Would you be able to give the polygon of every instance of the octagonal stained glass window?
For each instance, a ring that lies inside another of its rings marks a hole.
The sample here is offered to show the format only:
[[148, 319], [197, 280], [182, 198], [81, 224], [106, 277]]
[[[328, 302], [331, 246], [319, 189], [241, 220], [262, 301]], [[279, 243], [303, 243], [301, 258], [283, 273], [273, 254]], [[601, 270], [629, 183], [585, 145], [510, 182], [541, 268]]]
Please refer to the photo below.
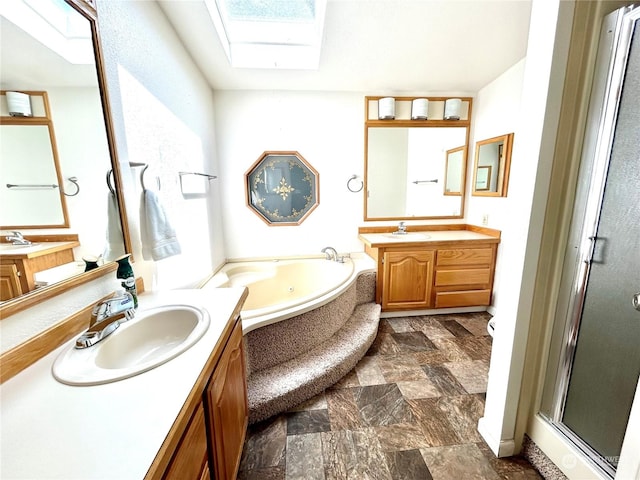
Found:
[[315, 209], [319, 202], [318, 184], [319, 176], [316, 170], [297, 152], [293, 151], [277, 152], [268, 151], [263, 153], [245, 174], [248, 207], [267, 223], [271, 225], [292, 225], [299, 224]]

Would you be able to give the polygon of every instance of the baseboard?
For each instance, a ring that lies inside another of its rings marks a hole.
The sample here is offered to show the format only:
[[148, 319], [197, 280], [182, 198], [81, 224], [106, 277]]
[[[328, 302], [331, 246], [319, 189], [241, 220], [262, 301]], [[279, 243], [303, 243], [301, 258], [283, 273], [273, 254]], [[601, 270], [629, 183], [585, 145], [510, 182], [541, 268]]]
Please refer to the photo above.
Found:
[[607, 478], [574, 446], [545, 420], [540, 415], [536, 415], [531, 421], [527, 433], [529, 437], [552, 463], [556, 465], [563, 474], [570, 480], [604, 480]]
[[443, 308], [437, 309], [432, 309], [400, 311], [382, 312], [380, 316], [382, 318], [389, 318], [409, 316], [428, 315], [447, 314], [466, 313], [483, 312], [487, 310], [487, 307], [483, 306], [473, 306], [471, 307]]
[[494, 454], [498, 457], [507, 457], [515, 455], [515, 440], [513, 439], [504, 440], [498, 439], [492, 436], [488, 427], [485, 417], [479, 418], [478, 427], [478, 431]]

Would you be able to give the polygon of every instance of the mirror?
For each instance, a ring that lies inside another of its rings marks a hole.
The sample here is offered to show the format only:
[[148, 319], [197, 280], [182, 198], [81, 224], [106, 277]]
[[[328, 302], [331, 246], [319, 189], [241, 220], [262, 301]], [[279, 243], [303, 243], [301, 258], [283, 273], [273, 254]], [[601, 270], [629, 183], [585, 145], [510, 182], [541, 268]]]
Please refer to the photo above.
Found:
[[[73, 260], [79, 264], [85, 255], [99, 256], [106, 248], [107, 213], [113, 197], [118, 207], [113, 218], [121, 227], [124, 252], [132, 252], [126, 221], [126, 215], [121, 188], [121, 174], [115, 151], [108, 99], [99, 47], [95, 11], [91, 3], [80, 0], [43, 0], [36, 2], [25, 0], [15, 0], [4, 4], [0, 17], [0, 89], [14, 91], [47, 91], [50, 107], [50, 116], [54, 131], [62, 180], [61, 190], [73, 194], [76, 188], [67, 178], [76, 177], [80, 189], [78, 195], [66, 197], [69, 228], [42, 229], [43, 225], [57, 224], [56, 220], [41, 220], [38, 231], [28, 229], [24, 226], [18, 228], [26, 238], [35, 237], [37, 242], [47, 242], [54, 238], [77, 238], [73, 250]], [[47, 285], [0, 304], [0, 317], [5, 317], [43, 299], [53, 296], [86, 280], [111, 271], [105, 267], [85, 273], [74, 272], [73, 277], [53, 281]], [[113, 183], [116, 197], [111, 196], [104, 177], [109, 170], [113, 171]], [[50, 49], [57, 45], [66, 45], [63, 51], [55, 52]], [[51, 15], [51, 8], [61, 9], [58, 15]], [[36, 118], [23, 118], [24, 123], [35, 122]], [[24, 225], [25, 218], [17, 218], [15, 222]], [[3, 117], [10, 121], [17, 117]]]
[[488, 196], [505, 197], [507, 196], [513, 139], [513, 133], [508, 134], [480, 141], [476, 143], [472, 195], [477, 196]]
[[60, 188], [62, 184], [54, 131], [52, 123], [48, 117], [49, 108], [46, 92], [28, 92], [34, 103], [41, 103], [44, 111], [40, 112], [33, 112], [33, 117], [11, 117], [5, 108], [7, 93], [0, 91], [0, 165], [0, 204], [4, 205], [0, 213], [0, 229], [42, 228], [69, 227], [64, 191]]
[[[365, 220], [391, 220], [445, 218], [459, 218], [463, 217], [464, 187], [464, 173], [466, 169], [466, 157], [467, 127], [449, 126], [413, 127], [399, 126], [367, 126], [365, 135], [366, 175]], [[445, 122], [449, 125], [456, 122]]]
[[460, 196], [463, 194], [465, 185], [466, 147], [462, 146], [454, 149], [448, 150], [446, 153], [445, 180], [444, 195]]

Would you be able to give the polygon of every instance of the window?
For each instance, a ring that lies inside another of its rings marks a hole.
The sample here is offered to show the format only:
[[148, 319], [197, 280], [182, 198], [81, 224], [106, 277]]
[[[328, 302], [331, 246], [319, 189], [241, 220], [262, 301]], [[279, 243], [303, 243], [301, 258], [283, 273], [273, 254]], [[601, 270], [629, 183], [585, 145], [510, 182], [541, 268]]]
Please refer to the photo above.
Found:
[[326, 6], [326, 0], [204, 0], [208, 9], [228, 58], [232, 67], [247, 68], [309, 69], [318, 69]]

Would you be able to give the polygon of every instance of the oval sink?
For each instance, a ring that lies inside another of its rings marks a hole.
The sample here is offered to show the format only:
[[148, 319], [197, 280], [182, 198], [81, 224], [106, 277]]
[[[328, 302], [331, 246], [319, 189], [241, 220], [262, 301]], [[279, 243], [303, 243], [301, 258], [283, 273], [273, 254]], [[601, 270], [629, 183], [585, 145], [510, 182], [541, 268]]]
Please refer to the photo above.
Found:
[[60, 382], [71, 385], [94, 385], [118, 381], [150, 370], [178, 356], [197, 342], [207, 330], [210, 321], [207, 311], [188, 305], [166, 305], [137, 312], [136, 317], [130, 321], [122, 323], [110, 336], [93, 346], [82, 349], [75, 349], [75, 341], [57, 357], [52, 368], [53, 376]]
[[413, 241], [426, 240], [430, 238], [430, 235], [425, 234], [420, 232], [410, 232], [403, 234], [396, 234], [392, 233], [382, 234], [387, 238], [402, 241], [400, 240], [407, 241]]

